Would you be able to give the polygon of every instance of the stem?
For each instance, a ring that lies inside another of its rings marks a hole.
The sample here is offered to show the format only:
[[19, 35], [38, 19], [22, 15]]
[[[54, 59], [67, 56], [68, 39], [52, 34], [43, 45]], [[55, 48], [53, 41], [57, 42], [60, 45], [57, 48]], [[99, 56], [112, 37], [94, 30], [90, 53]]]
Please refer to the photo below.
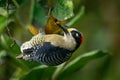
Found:
[[16, 0], [12, 0], [14, 4], [18, 9], [19, 7], [19, 5]]
[[83, 6], [82, 6], [79, 11], [77, 15], [68, 23], [67, 24], [68, 27], [72, 25], [77, 21], [79, 20], [77, 19], [79, 19], [83, 16], [85, 11], [85, 7]]
[[56, 80], [57, 76], [61, 73], [63, 68], [64, 68], [64, 64], [62, 65], [60, 65], [53, 74], [52, 79], [52, 80]]
[[53, 72], [52, 80], [56, 80], [56, 79], [58, 76], [63, 70], [66, 65], [66, 63], [65, 63], [63, 64], [62, 64], [59, 66], [58, 67], [54, 73]]
[[[18, 40], [17, 40], [13, 38], [13, 36], [10, 31], [9, 26], [8, 26], [10, 21], [9, 20], [10, 16], [9, 18], [9, 0], [7, 0], [6, 3], [7, 15], [7, 28], [6, 26], [8, 34], [10, 38], [11, 38], [13, 42], [10, 47], [13, 47], [16, 43], [19, 47], [21, 44]], [[16, 1], [17, 0], [13, 0], [14, 4], [16, 4], [16, 6], [19, 6]], [[19, 42], [19, 44], [17, 43]]]

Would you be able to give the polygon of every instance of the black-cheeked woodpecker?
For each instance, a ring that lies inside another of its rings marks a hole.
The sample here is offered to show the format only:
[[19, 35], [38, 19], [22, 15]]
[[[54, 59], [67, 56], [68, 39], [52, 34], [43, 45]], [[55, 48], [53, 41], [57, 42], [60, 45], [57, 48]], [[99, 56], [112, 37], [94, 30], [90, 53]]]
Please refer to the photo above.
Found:
[[18, 56], [17, 57], [17, 58], [21, 58], [25, 60], [38, 62], [43, 64], [51, 66], [55, 66], [60, 64], [66, 61], [71, 57], [73, 52], [79, 47], [83, 40], [83, 36], [79, 31], [74, 28], [69, 28], [63, 27], [59, 24], [56, 24], [63, 30], [64, 34], [65, 35], [53, 34], [42, 34], [40, 33], [34, 36], [31, 40], [26, 42], [22, 44], [21, 49], [22, 54]]

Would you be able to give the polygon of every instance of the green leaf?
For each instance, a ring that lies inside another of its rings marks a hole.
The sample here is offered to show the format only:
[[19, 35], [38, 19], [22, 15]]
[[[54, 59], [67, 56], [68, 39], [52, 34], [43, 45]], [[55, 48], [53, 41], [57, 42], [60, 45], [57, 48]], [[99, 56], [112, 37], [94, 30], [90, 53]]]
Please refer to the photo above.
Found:
[[16, 14], [18, 20], [23, 27], [27, 27], [31, 24], [33, 15], [33, 12], [35, 0], [26, 0], [24, 4], [21, 5]]
[[73, 4], [72, 0], [58, 0], [58, 2], [54, 8], [52, 12], [52, 15], [59, 20], [65, 20], [72, 17], [73, 15]]
[[51, 77], [53, 73], [56, 68], [57, 67], [48, 67], [44, 65], [40, 66], [39, 66], [32, 69], [19, 79], [22, 80], [39, 80], [37, 79], [42, 80], [50, 80]]
[[[39, 27], [40, 25], [43, 26], [45, 25], [47, 21], [46, 12], [45, 10], [40, 4], [36, 3], [34, 9], [34, 14], [33, 18], [36, 24], [37, 23]], [[37, 27], [37, 26], [36, 25], [36, 27]]]
[[3, 32], [4, 29], [7, 25], [7, 11], [4, 9], [0, 7], [0, 33]]
[[3, 31], [7, 25], [7, 21], [8, 22], [6, 17], [0, 16], [0, 33], [3, 32]]
[[17, 45], [15, 45], [12, 47], [10, 47], [12, 43], [13, 44], [12, 38], [11, 40], [6, 34], [2, 34], [0, 35], [0, 39], [1, 43], [0, 41], [0, 47], [7, 51], [8, 55], [10, 56], [13, 63], [15, 63], [15, 64], [23, 69], [25, 70], [23, 71], [27, 70], [27, 66], [25, 65], [23, 65], [25, 64], [21, 62], [17, 59], [16, 58], [16, 54], [19, 53], [20, 53], [19, 46]]
[[6, 35], [5, 34], [1, 34], [0, 37], [0, 42], [1, 40], [0, 46], [2, 46], [2, 48], [7, 49], [11, 48], [10, 47], [10, 44], [12, 44], [12, 40]]
[[7, 54], [6, 55], [6, 51], [2, 50], [0, 52], [0, 64], [4, 63], [5, 59], [4, 59]]
[[108, 55], [108, 53], [101, 51], [96, 50], [98, 51], [94, 51], [87, 53], [86, 53], [78, 57], [74, 60], [69, 63], [64, 67], [63, 68], [61, 71], [61, 72], [57, 77], [56, 75], [57, 79], [57, 80], [61, 80], [62, 78], [66, 76], [70, 76], [70, 75], [78, 70], [83, 68], [87, 63], [94, 59], [96, 59], [102, 57], [106, 55]]
[[2, 16], [7, 17], [8, 15], [7, 16], [7, 11], [1, 7], [0, 8], [0, 16]]

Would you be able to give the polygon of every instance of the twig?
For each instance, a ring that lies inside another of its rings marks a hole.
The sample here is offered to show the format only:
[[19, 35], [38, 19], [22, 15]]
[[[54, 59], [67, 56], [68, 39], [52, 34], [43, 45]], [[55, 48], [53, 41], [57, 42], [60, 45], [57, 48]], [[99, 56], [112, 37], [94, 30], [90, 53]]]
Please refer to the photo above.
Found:
[[16, 0], [12, 0], [14, 4], [18, 9], [19, 7], [19, 5]]
[[77, 21], [79, 20], [77, 19], [80, 19], [84, 14], [85, 7], [83, 6], [82, 6], [79, 11], [77, 15], [68, 23], [67, 24], [68, 27], [72, 25]]

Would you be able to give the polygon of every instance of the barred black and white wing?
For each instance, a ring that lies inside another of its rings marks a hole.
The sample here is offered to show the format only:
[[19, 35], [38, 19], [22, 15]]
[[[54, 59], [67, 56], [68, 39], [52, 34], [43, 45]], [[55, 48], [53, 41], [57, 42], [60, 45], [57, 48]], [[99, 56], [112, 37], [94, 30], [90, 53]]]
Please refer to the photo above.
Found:
[[23, 57], [25, 60], [34, 61], [48, 65], [53, 66], [58, 65], [68, 60], [71, 56], [71, 54], [72, 52], [66, 49], [62, 48], [56, 46], [56, 47], [50, 44], [52, 43], [49, 42], [45, 42], [41, 45], [43, 46], [39, 45], [34, 47], [30, 49], [27, 49], [23, 51], [24, 55], [24, 57]]

